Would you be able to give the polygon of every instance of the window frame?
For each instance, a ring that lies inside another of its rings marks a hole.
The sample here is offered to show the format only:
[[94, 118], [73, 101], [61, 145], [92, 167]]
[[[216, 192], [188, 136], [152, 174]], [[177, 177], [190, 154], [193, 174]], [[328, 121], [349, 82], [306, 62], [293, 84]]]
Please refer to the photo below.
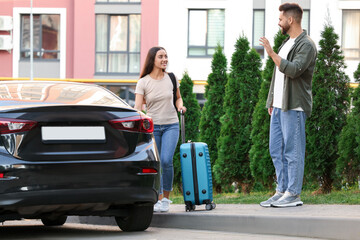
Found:
[[[51, 62], [49, 61], [58, 62], [60, 61], [60, 51], [61, 45], [62, 44], [58, 43], [58, 50], [46, 50], [42, 48], [33, 48], [33, 54], [38, 53], [40, 53], [40, 57], [36, 58], [35, 59], [35, 56], [33, 60], [38, 62], [42, 61]], [[26, 13], [21, 13], [20, 16], [20, 38], [19, 57], [20, 61], [26, 61], [30, 60], [30, 56], [28, 57], [22, 57], [22, 53], [28, 53], [30, 54], [31, 48], [27, 49], [23, 47], [23, 17], [25, 16], [29, 16], [29, 22], [30, 20], [30, 14]], [[60, 35], [61, 33], [61, 14], [59, 13], [34, 13], [33, 16], [39, 16], [40, 27], [39, 40], [39, 46], [41, 47], [43, 42], [42, 35], [43, 37], [42, 24], [42, 19], [43, 15], [58, 15], [59, 17], [59, 25], [58, 34]], [[42, 57], [44, 53], [53, 53], [56, 52], [57, 54], [57, 58], [44, 58]], [[58, 36], [58, 40], [61, 41], [61, 37], [62, 36]], [[33, 17], [33, 21], [34, 23], [34, 19]]]
[[[139, 15], [141, 18], [141, 14], [96, 14], [95, 18], [98, 15], [105, 15], [107, 18], [107, 30], [106, 28], [107, 34], [106, 51], [97, 51], [96, 47], [98, 39], [97, 36], [97, 24], [95, 24], [95, 62], [94, 75], [106, 75], [110, 76], [119, 75], [130, 76], [139, 75], [140, 73], [140, 61], [139, 62], [139, 72], [130, 72], [130, 55], [138, 55], [140, 60], [141, 53], [141, 41], [140, 43], [140, 47], [139, 51], [135, 52], [131, 52], [129, 51], [130, 47], [130, 16], [133, 15]], [[113, 16], [123, 16], [127, 17], [127, 43], [126, 45], [127, 51], [111, 51], [110, 48], [111, 21], [111, 19], [112, 15]], [[110, 72], [109, 69], [109, 59], [111, 54], [126, 54], [127, 56], [127, 65], [126, 67], [127, 71], [125, 72]], [[98, 64], [97, 59], [97, 54], [106, 54], [106, 71], [102, 72], [98, 72], [97, 69]], [[141, 27], [140, 29], [140, 42], [141, 40]]]
[[[67, 63], [66, 59], [67, 53], [66, 54], [67, 44], [66, 40], [67, 38], [67, 13], [66, 8], [33, 8], [33, 11], [29, 8], [20, 8], [14, 7], [13, 10], [13, 55], [12, 62], [13, 66], [12, 71], [12, 76], [15, 78], [19, 77], [19, 72], [20, 62], [20, 37], [21, 33], [20, 30], [21, 18], [21, 14], [29, 14], [32, 12], [35, 14], [60, 14], [60, 43], [59, 47], [60, 51], [60, 63], [59, 61], [60, 69], [60, 78], [62, 79], [66, 78], [66, 63]], [[31, 61], [29, 60], [22, 60], [25, 61]], [[54, 61], [50, 63], [55, 63]]]
[[[261, 46], [255, 46], [255, 41], [259, 41], [259, 39], [255, 39], [255, 12], [257, 11], [261, 12], [260, 11], [264, 13], [263, 26], [263, 36], [265, 36], [265, 27], [266, 22], [265, 20], [266, 14], [266, 10], [262, 8], [260, 10], [260, 8], [258, 9], [253, 9], [253, 13], [252, 30], [252, 48], [253, 48], [258, 52], [262, 59], [263, 59], [265, 55], [265, 51], [264, 47], [260, 45]], [[260, 53], [261, 52], [263, 53]]]
[[[208, 44], [209, 23], [208, 21], [209, 19], [209, 10], [220, 10], [224, 12], [224, 34], [223, 38], [225, 43], [225, 10], [224, 8], [220, 8], [196, 9], [189, 8], [188, 11], [188, 23], [187, 46], [187, 58], [212, 58], [213, 56], [213, 54], [208, 54], [208, 50], [212, 50], [211, 49], [215, 50], [217, 46], [213, 47], [209, 47]], [[203, 46], [198, 46], [190, 45], [190, 11], [205, 11], [206, 13], [206, 30], [205, 45]], [[189, 53], [191, 48], [205, 49], [205, 55], [190, 55]], [[224, 48], [224, 46], [221, 47]]]
[[[344, 48], [344, 15], [344, 11], [351, 12], [356, 12], [356, 11], [360, 13], [360, 9], [342, 9], [341, 26], [342, 24], [341, 41], [341, 49], [343, 53], [345, 61], [346, 60], [356, 61], [360, 60], [360, 42], [358, 48]], [[357, 50], [358, 52], [358, 57], [352, 57], [346, 56], [346, 54], [345, 50]], [[359, 29], [360, 27], [360, 22], [358, 25]]]
[[311, 32], [310, 26], [311, 26], [310, 22], [311, 16], [311, 10], [309, 9], [303, 9], [303, 12], [306, 12], [304, 11], [308, 12], [308, 24], [307, 28], [308, 26], [307, 34], [310, 35], [310, 30]]

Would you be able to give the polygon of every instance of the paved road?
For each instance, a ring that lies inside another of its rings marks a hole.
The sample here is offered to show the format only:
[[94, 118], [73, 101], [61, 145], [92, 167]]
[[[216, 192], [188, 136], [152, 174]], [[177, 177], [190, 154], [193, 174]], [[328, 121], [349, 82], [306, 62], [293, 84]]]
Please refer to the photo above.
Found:
[[71, 223], [67, 223], [61, 227], [44, 227], [40, 221], [31, 220], [26, 220], [22, 221], [9, 221], [0, 226], [0, 239], [3, 240], [14, 239], [18, 240], [22, 239], [31, 240], [38, 240], [42, 239], [51, 240], [62, 240], [66, 239], [77, 240], [90, 240], [94, 239], [109, 240], [133, 240], [137, 239], [146, 240], [168, 240], [197, 239], [232, 240], [236, 239], [249, 240], [268, 240], [272, 239], [283, 240], [302, 240], [307, 238], [286, 237], [284, 236], [264, 235], [246, 234], [226, 232], [220, 232], [196, 230], [191, 230], [164, 228], [150, 228], [146, 231], [129, 233], [123, 232], [116, 226], [106, 226]]

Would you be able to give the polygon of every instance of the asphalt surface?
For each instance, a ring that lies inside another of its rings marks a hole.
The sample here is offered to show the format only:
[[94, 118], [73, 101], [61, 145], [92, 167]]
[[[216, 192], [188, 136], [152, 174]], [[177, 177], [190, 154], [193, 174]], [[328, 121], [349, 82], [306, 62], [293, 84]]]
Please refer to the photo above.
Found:
[[[331, 239], [360, 239], [360, 205], [305, 205], [297, 207], [285, 208], [263, 208], [258, 205], [238, 204], [223, 204], [217, 205], [215, 209], [207, 212], [204, 205], [198, 206], [195, 211], [189, 212], [185, 212], [185, 205], [173, 205], [170, 206], [170, 211], [165, 213], [155, 213], [152, 222], [151, 227], [205, 230], [240, 233], [291, 236], [295, 237]], [[90, 224], [111, 225], [116, 225], [114, 218], [100, 217], [71, 217], [68, 221]]]
[[[6, 221], [0, 228], [0, 238], [6, 240], [10, 239], [23, 240], [62, 240], [66, 239], [77, 240], [158, 240], [181, 240], [185, 239], [208, 240], [233, 240], [237, 239], [246, 240], [273, 240], [275, 236], [271, 235], [248, 234], [229, 232], [212, 231], [172, 228], [159, 228], [149, 227], [146, 231], [134, 232], [122, 232], [117, 226], [69, 223], [67, 222], [65, 225], [57, 227], [46, 227], [38, 220], [25, 220], [21, 221]], [[283, 236], [276, 236], [276, 240], [310, 240], [313, 238], [303, 238]]]

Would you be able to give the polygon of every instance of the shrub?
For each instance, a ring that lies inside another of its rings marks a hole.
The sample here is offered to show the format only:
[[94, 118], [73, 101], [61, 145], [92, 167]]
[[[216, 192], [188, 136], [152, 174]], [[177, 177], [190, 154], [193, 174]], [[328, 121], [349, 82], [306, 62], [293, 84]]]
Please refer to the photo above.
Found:
[[[213, 56], [212, 65], [211, 67], [212, 71], [209, 75], [207, 80], [207, 84], [205, 87], [205, 95], [206, 101], [201, 113], [200, 126], [200, 141], [207, 143], [209, 150], [211, 162], [211, 165], [214, 166], [215, 161], [217, 158], [218, 153], [217, 144], [217, 140], [220, 133], [220, 118], [224, 113], [223, 105], [225, 88], [227, 81], [227, 61], [222, 49], [221, 46], [218, 46]], [[213, 185], [217, 185], [215, 181]]]
[[344, 71], [345, 67], [344, 59], [340, 47], [337, 43], [339, 38], [330, 24], [327, 24], [321, 34], [322, 38], [319, 43], [320, 48], [314, 72], [313, 81], [313, 107], [312, 116], [308, 119], [306, 124], [307, 144], [307, 151], [305, 167], [305, 175], [307, 180], [318, 182], [320, 192], [327, 193], [331, 191], [335, 178], [335, 163], [338, 156], [338, 141], [340, 133], [346, 121], [346, 115], [349, 105], [349, 80]]
[[242, 36], [237, 41], [235, 45], [235, 51], [232, 56], [231, 66], [231, 70], [225, 92], [224, 105], [224, 110], [225, 114], [221, 117], [221, 125], [220, 136], [218, 140], [218, 156], [214, 168], [214, 173], [216, 181], [224, 185], [228, 185], [234, 182], [239, 183], [243, 192], [249, 192], [253, 183], [250, 170], [249, 161], [249, 151], [251, 146], [250, 135], [252, 129], [251, 124], [253, 111], [258, 100], [258, 94], [261, 82], [261, 60], [259, 55], [254, 49], [250, 50], [249, 43], [246, 37]]
[[[338, 151], [339, 157], [336, 162], [336, 170], [339, 175], [341, 175], [345, 182], [351, 186], [358, 184], [358, 179], [360, 175], [360, 87], [358, 86], [354, 91], [352, 95], [353, 103], [353, 107], [352, 111], [348, 114], [347, 119], [347, 123], [343, 129], [341, 133], [339, 142]], [[354, 74], [356, 82], [360, 83], [360, 63], [357, 69]]]

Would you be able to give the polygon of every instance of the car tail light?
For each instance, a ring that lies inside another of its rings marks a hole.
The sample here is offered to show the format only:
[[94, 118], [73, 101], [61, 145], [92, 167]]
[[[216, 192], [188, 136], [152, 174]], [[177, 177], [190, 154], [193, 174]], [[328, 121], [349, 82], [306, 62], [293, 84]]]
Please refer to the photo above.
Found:
[[0, 178], [4, 178], [4, 173], [0, 173]]
[[153, 168], [143, 168], [142, 171], [143, 174], [156, 174], [157, 172], [157, 170]]
[[17, 119], [0, 118], [0, 134], [8, 134], [21, 132], [25, 132], [30, 130], [34, 127], [36, 126], [37, 122], [34, 121]]
[[112, 126], [116, 129], [134, 132], [152, 133], [154, 128], [153, 122], [151, 118], [143, 116], [133, 116], [135, 117], [130, 117], [118, 119], [111, 120], [109, 121]]
[[143, 168], [136, 174], [140, 176], [143, 175], [155, 175], [159, 172], [154, 168]]

